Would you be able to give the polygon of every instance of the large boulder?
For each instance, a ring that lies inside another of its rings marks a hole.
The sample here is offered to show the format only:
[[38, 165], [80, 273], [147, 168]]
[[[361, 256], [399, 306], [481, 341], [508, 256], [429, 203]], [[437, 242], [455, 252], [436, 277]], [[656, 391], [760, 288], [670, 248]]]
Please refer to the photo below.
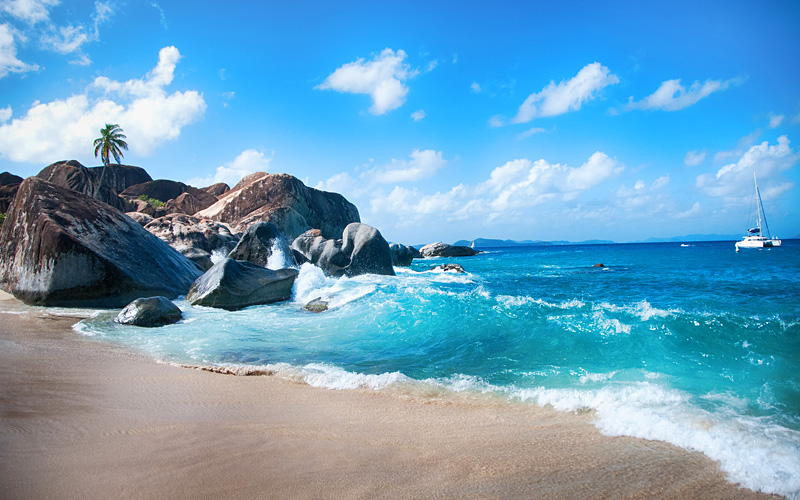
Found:
[[355, 276], [363, 274], [369, 274], [394, 275], [391, 254], [388, 244], [377, 229], [362, 223], [351, 223], [343, 230], [342, 239], [326, 239], [319, 230], [310, 230], [296, 238], [292, 244], [292, 249], [303, 256], [307, 261], [321, 268], [327, 275], [336, 277], [343, 276]]
[[204, 192], [208, 193], [216, 197], [219, 197], [232, 189], [225, 183], [221, 182], [200, 189]]
[[202, 219], [188, 215], [175, 213], [154, 219], [146, 224], [144, 228], [163, 241], [206, 270], [212, 266], [211, 255], [215, 252], [225, 256], [236, 246], [238, 239], [226, 225], [207, 219]]
[[291, 241], [304, 232], [312, 228], [318, 228], [325, 238], [336, 238], [340, 236], [347, 225], [353, 222], [360, 222], [357, 208], [340, 194], [327, 192], [308, 187], [295, 177], [285, 174], [269, 174], [262, 172], [257, 172], [246, 177], [229, 191], [220, 197], [219, 201], [195, 215], [209, 218], [230, 224], [237, 230], [241, 232], [254, 223], [261, 221], [273, 222]]
[[8, 172], [4, 172], [0, 174], [0, 213], [6, 213], [8, 210], [10, 205], [13, 201], [19, 186], [24, 179]]
[[173, 304], [170, 300], [161, 296], [136, 299], [125, 307], [114, 320], [116, 323], [146, 327], [156, 327], [174, 323], [182, 319], [182, 313], [178, 307]]
[[0, 280], [5, 290], [28, 304], [55, 306], [121, 307], [138, 297], [161, 295], [171, 298], [184, 294], [201, 272], [195, 265], [169, 246], [149, 233], [129, 217], [108, 205], [83, 194], [56, 185], [32, 176], [21, 184], [15, 201], [0, 232]]
[[[119, 197], [119, 193], [135, 182], [144, 182], [151, 177], [140, 167], [113, 164], [107, 165], [105, 175], [103, 176], [103, 166], [87, 168], [75, 160], [55, 162], [38, 173], [37, 177], [52, 183], [96, 198], [123, 211], [128, 211], [132, 208], [125, 200]], [[99, 186], [100, 177], [103, 177], [103, 183]]]
[[246, 261], [239, 261], [229, 258], [225, 258], [216, 264], [192, 284], [186, 297], [187, 301], [193, 305], [209, 306], [229, 310], [237, 310], [248, 306], [265, 304], [287, 300], [291, 297], [292, 286], [299, 272], [294, 269], [271, 270]]
[[419, 252], [415, 249], [411, 247], [397, 243], [390, 244], [390, 249], [393, 265], [397, 266], [406, 267], [411, 266], [413, 259], [419, 256]]
[[292, 251], [285, 237], [275, 224], [268, 222], [259, 222], [250, 226], [240, 239], [236, 246], [228, 256], [233, 259], [247, 261], [266, 268], [270, 259], [275, 254], [282, 259], [281, 267], [287, 267], [295, 264]]
[[456, 257], [473, 256], [480, 252], [466, 246], [455, 246], [440, 242], [424, 245], [420, 250], [420, 254], [425, 258], [432, 257]]

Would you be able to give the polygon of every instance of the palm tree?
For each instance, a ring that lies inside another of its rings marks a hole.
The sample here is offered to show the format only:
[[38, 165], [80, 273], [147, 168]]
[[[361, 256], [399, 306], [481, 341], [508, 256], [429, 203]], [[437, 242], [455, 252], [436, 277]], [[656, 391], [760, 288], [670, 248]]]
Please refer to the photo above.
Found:
[[123, 140], [127, 137], [123, 133], [119, 125], [115, 124], [107, 124], [100, 131], [102, 136], [94, 140], [95, 152], [95, 158], [99, 155], [103, 163], [103, 169], [94, 196], [96, 198], [102, 184], [106, 169], [110, 162], [110, 156], [113, 156], [117, 163], [119, 164], [122, 157], [122, 150], [128, 150], [128, 144]]

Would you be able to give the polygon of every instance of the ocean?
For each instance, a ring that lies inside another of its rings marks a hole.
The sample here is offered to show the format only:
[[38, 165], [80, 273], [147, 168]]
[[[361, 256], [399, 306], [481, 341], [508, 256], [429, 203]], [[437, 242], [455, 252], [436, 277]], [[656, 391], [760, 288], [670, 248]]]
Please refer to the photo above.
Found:
[[[782, 248], [735, 252], [733, 242], [589, 245], [489, 249], [474, 257], [415, 260], [411, 268], [396, 268], [397, 277], [368, 275], [334, 280], [307, 263], [301, 267], [291, 301], [230, 312], [175, 302], [185, 313], [182, 323], [151, 329], [117, 325], [109, 311], [78, 323], [75, 330], [101, 340], [122, 344], [166, 362], [265, 371], [329, 389], [407, 390], [439, 399], [457, 393], [494, 397], [512, 404], [546, 405], [563, 412], [591, 412], [596, 426], [605, 434], [665, 441], [715, 459], [731, 481], [754, 490], [800, 498], [800, 240], [788, 240]], [[330, 310], [320, 313], [305, 312], [303, 305], [317, 297], [329, 302]], [[433, 265], [458, 262], [467, 272], [462, 274], [431, 271]]]

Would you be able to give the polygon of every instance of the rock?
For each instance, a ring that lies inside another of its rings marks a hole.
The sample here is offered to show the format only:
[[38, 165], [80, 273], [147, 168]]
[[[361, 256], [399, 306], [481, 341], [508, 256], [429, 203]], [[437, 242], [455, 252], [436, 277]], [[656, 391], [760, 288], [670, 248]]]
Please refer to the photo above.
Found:
[[467, 273], [462, 266], [458, 264], [444, 264], [442, 265], [435, 266], [429, 269], [431, 271], [448, 272], [463, 273]]
[[109, 164], [106, 169], [105, 175], [102, 174], [103, 166], [91, 167], [88, 169], [93, 178], [99, 182], [100, 177], [103, 176], [103, 185], [108, 187], [119, 193], [131, 186], [150, 181], [152, 180], [149, 174], [141, 167], [117, 164]]
[[301, 235], [293, 241], [292, 248], [304, 256], [308, 261], [322, 269], [327, 275], [337, 277], [344, 275], [351, 276], [366, 274], [394, 275], [390, 250], [388, 244], [377, 229], [367, 225], [358, 223], [351, 223], [343, 230], [342, 239], [336, 240], [325, 238], [320, 230], [311, 230]]
[[214, 221], [176, 213], [154, 219], [144, 226], [145, 229], [207, 270], [211, 264], [211, 254], [215, 252], [226, 255], [235, 247], [238, 241], [238, 236], [234, 235], [226, 225]]
[[79, 307], [122, 307], [135, 298], [160, 295], [172, 298], [184, 294], [191, 284], [202, 272], [179, 253], [149, 233], [129, 217], [106, 204], [85, 195], [31, 176], [21, 184], [15, 201], [0, 232], [0, 281], [6, 290], [24, 302], [35, 305]]
[[230, 190], [230, 187], [226, 183], [217, 183], [207, 187], [199, 189], [202, 191], [212, 195], [218, 198], [219, 197]]
[[282, 269], [275, 271], [248, 262], [225, 258], [216, 264], [192, 284], [187, 295], [187, 301], [194, 305], [199, 305], [220, 308], [228, 310], [237, 310], [248, 306], [266, 304], [290, 299], [293, 284], [299, 273], [296, 269]]
[[603, 263], [596, 263], [598, 264], [595, 264], [591, 267], [599, 268], [603, 268], [605, 267]]
[[220, 197], [219, 201], [194, 215], [228, 223], [239, 232], [243, 232], [250, 225], [260, 221], [273, 222], [291, 241], [310, 228], [319, 228], [325, 238], [336, 238], [340, 236], [347, 224], [360, 221], [357, 208], [339, 194], [326, 192], [305, 186], [300, 180], [288, 174], [267, 174], [262, 171], [246, 177], [232, 189]]
[[418, 251], [412, 247], [396, 243], [390, 244], [390, 248], [393, 265], [398, 266], [407, 267], [411, 265], [416, 253], [418, 256]]
[[23, 180], [21, 177], [11, 174], [8, 172], [0, 173], [0, 213], [6, 213], [8, 210], [10, 205], [13, 201], [19, 186]]
[[211, 199], [212, 195], [205, 193], [206, 197], [202, 200], [198, 198], [189, 192], [184, 192], [176, 198], [166, 202], [163, 208], [166, 213], [180, 213], [192, 215], [216, 202], [216, 196]]
[[139, 212], [127, 212], [126, 214], [136, 222], [143, 227], [153, 220], [152, 216], [145, 213]]
[[182, 313], [179, 308], [166, 298], [162, 296], [154, 296], [156, 297], [140, 298], [135, 300], [126, 306], [118, 315], [114, 320], [116, 323], [146, 327], [157, 327], [175, 323], [182, 319]]
[[122, 192], [121, 196], [132, 201], [143, 196], [164, 202], [165, 206], [156, 210], [159, 216], [174, 213], [183, 213], [191, 216], [198, 211], [208, 207], [217, 202], [216, 196], [191, 186], [175, 181], [161, 179], [130, 186]]
[[[131, 168], [130, 176], [132, 178], [142, 175], [149, 177], [146, 172], [138, 167], [131, 167], [120, 165], [109, 165], [101, 187], [98, 186], [103, 167], [87, 168], [74, 160], [53, 163], [38, 173], [37, 177], [52, 183], [100, 200], [124, 212], [131, 211], [131, 207], [124, 199], [120, 198], [116, 189], [118, 182], [123, 184], [129, 173], [124, 172]], [[105, 180], [110, 177], [110, 181]]]
[[285, 237], [275, 224], [268, 222], [259, 222], [250, 226], [242, 236], [234, 249], [227, 256], [236, 260], [245, 260], [265, 268], [273, 253], [278, 252], [282, 258], [282, 267], [289, 267], [295, 265], [292, 251]]
[[421, 255], [424, 257], [454, 257], [473, 256], [479, 252], [467, 246], [454, 246], [442, 242], [438, 242], [423, 246], [420, 250]]
[[305, 305], [304, 308], [305, 309], [312, 312], [319, 313], [323, 312], [328, 310], [328, 302], [321, 300], [321, 298], [316, 298]]

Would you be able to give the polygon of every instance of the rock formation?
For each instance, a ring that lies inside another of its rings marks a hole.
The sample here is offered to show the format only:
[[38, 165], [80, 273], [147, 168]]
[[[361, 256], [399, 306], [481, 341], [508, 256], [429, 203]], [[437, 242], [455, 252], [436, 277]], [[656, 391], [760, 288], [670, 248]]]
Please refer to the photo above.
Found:
[[238, 231], [243, 231], [252, 224], [261, 221], [273, 222], [287, 237], [292, 240], [309, 229], [318, 227], [325, 238], [338, 238], [348, 223], [360, 222], [357, 208], [339, 194], [326, 192], [307, 187], [295, 177], [285, 174], [269, 174], [259, 172], [246, 177], [229, 191], [221, 196], [219, 201], [194, 215], [228, 223]]
[[136, 211], [138, 212], [129, 212], [125, 213], [130, 217], [136, 222], [143, 227], [153, 220], [153, 218], [151, 215]]
[[102, 175], [102, 167], [87, 168], [75, 160], [56, 162], [46, 167], [38, 173], [37, 177], [57, 185], [94, 197], [97, 191], [97, 199], [123, 211], [129, 211], [131, 207], [125, 200], [119, 197], [119, 193], [131, 185], [151, 180], [150, 176], [140, 167], [112, 164], [107, 167], [102, 186], [98, 189], [99, 180]]
[[154, 219], [145, 225], [145, 229], [206, 270], [212, 266], [211, 254], [216, 251], [223, 255], [227, 255], [231, 249], [235, 247], [238, 241], [238, 236], [233, 234], [227, 226], [214, 221], [183, 214], [175, 213]]
[[220, 308], [230, 310], [237, 310], [248, 306], [266, 304], [290, 299], [293, 284], [299, 273], [296, 269], [282, 269], [275, 271], [248, 262], [225, 258], [216, 264], [192, 284], [187, 295], [187, 301], [193, 305], [199, 305]]
[[199, 189], [202, 191], [212, 195], [218, 198], [219, 197], [230, 190], [230, 187], [225, 183], [221, 182]]
[[11, 174], [8, 172], [0, 173], [0, 213], [6, 213], [8, 210], [10, 205], [13, 201], [19, 186], [23, 180], [21, 177]]
[[182, 313], [179, 308], [166, 298], [162, 296], [140, 298], [135, 300], [126, 306], [118, 315], [114, 320], [116, 323], [146, 327], [156, 327], [174, 323], [182, 319]]
[[184, 293], [201, 272], [195, 265], [169, 246], [145, 230], [128, 216], [93, 198], [35, 177], [24, 180], [0, 233], [0, 280], [5, 290], [28, 304], [64, 306], [122, 307], [135, 298], [159, 295], [173, 298]]
[[198, 211], [208, 207], [218, 201], [216, 196], [194, 187], [175, 181], [160, 179], [131, 186], [121, 192], [121, 196], [132, 201], [143, 196], [165, 202], [165, 206], [156, 210], [156, 217], [172, 213], [183, 213], [191, 216]]
[[393, 265], [397, 266], [406, 267], [411, 266], [413, 259], [419, 257], [419, 252], [412, 247], [396, 243], [390, 244], [390, 248]]
[[462, 266], [458, 264], [444, 264], [442, 265], [435, 266], [429, 269], [431, 271], [445, 272], [456, 273], [467, 273]]
[[349, 276], [369, 274], [394, 275], [391, 254], [388, 244], [377, 229], [367, 225], [358, 223], [351, 223], [345, 228], [342, 234], [342, 238], [337, 240], [325, 238], [320, 230], [311, 230], [301, 235], [293, 241], [292, 248], [313, 264], [321, 268], [327, 275], [337, 277], [344, 275]]
[[469, 247], [463, 246], [454, 246], [442, 242], [438, 242], [423, 246], [420, 250], [421, 255], [424, 257], [454, 257], [473, 256], [480, 252]]
[[280, 267], [288, 267], [295, 264], [292, 251], [285, 237], [274, 223], [268, 222], [259, 222], [250, 226], [242, 236], [236, 246], [230, 253], [228, 257], [238, 260], [248, 261], [262, 267], [266, 267], [270, 258], [276, 251], [280, 253], [286, 263]]

